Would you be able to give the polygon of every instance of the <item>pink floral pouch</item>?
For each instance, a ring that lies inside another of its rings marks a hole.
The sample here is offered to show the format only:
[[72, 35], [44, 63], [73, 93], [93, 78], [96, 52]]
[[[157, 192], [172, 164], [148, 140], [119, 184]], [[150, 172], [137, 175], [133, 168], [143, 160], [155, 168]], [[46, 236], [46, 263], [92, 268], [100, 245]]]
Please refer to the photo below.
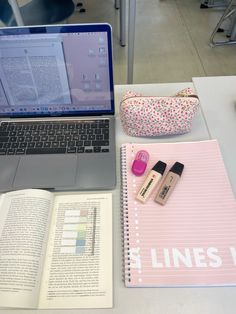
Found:
[[139, 94], [131, 92], [127, 92], [124, 96], [120, 104], [120, 116], [122, 125], [125, 132], [126, 133], [131, 136], [157, 136], [186, 133], [190, 131], [192, 126], [192, 121], [199, 107], [199, 101], [197, 96], [196, 96], [191, 88], [186, 88], [178, 93], [174, 96], [143, 96]]

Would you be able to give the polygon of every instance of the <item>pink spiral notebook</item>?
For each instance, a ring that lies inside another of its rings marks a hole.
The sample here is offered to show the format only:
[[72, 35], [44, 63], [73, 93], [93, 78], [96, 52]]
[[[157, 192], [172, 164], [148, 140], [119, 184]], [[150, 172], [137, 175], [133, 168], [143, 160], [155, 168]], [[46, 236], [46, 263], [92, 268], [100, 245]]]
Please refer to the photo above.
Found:
[[[188, 286], [211, 286], [236, 285], [236, 203], [224, 165], [219, 146], [216, 140], [209, 141], [178, 143], [124, 144], [121, 149], [122, 201], [124, 232], [124, 265], [125, 283], [127, 287]], [[167, 163], [167, 170], [177, 161], [183, 163], [185, 167], [182, 176], [165, 206], [157, 204], [154, 200], [158, 187], [154, 191], [149, 200], [144, 204], [140, 203], [135, 197], [147, 174], [159, 159]], [[139, 178], [131, 173], [131, 166], [136, 154], [140, 150], [147, 150], [151, 156], [144, 175]]]

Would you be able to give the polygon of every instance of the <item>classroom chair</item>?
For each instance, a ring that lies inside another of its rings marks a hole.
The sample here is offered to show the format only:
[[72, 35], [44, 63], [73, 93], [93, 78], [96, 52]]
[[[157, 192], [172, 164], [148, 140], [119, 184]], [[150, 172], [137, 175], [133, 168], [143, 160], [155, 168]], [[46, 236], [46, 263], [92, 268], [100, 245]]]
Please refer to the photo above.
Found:
[[228, 0], [201, 0], [201, 3], [200, 8], [203, 9], [207, 8], [220, 7], [225, 7], [227, 4]]
[[[210, 39], [210, 45], [213, 47], [221, 45], [228, 45], [235, 44], [236, 42], [236, 0], [230, 0], [223, 14], [212, 33]], [[225, 32], [226, 39], [222, 40], [216, 39], [217, 31], [218, 33], [219, 29]]]
[[[74, 12], [75, 6], [73, 0], [33, 0], [28, 3], [20, 7], [20, 10], [24, 24], [27, 25], [42, 25], [55, 23], [60, 22], [68, 18]], [[17, 24], [11, 7], [7, 0], [0, 0], [0, 20], [7, 26], [16, 26]]]

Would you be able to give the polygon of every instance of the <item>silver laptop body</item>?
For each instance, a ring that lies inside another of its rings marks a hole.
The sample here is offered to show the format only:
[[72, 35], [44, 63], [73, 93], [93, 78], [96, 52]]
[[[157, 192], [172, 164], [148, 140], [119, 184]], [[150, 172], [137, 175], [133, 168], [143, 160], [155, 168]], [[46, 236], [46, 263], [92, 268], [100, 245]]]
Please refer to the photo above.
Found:
[[4, 28], [0, 28], [0, 114], [1, 118], [0, 131], [0, 192], [25, 188], [42, 188], [58, 190], [88, 190], [113, 189], [116, 184], [116, 162], [113, 73], [112, 64], [112, 48], [111, 27], [107, 24], [83, 24], [79, 25], [68, 25]]

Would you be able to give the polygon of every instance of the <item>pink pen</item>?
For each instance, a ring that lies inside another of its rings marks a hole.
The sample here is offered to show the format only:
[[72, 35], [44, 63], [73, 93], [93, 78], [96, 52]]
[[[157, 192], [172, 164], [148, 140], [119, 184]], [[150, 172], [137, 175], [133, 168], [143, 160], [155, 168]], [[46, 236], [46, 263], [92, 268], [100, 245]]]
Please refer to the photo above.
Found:
[[149, 155], [147, 151], [143, 150], [139, 151], [138, 151], [135, 157], [135, 159], [132, 165], [132, 171], [136, 176], [140, 176], [144, 173], [149, 159]]

